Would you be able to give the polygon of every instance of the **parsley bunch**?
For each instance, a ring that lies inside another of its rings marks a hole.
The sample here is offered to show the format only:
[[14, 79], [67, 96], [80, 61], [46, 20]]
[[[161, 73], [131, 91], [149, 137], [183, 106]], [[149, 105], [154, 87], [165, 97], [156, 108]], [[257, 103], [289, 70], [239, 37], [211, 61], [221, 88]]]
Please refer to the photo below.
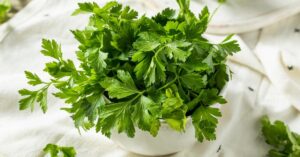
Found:
[[217, 118], [221, 116], [219, 109], [211, 106], [216, 103], [225, 104], [226, 100], [219, 94], [229, 79], [228, 70], [226, 63], [226, 57], [241, 50], [236, 41], [231, 39], [232, 34], [217, 44], [209, 42], [203, 35], [211, 17], [206, 6], [198, 16], [194, 15], [189, 8], [190, 0], [177, 0], [180, 7], [179, 13], [172, 9], [166, 8], [155, 16], [150, 18], [144, 15], [138, 18], [138, 12], [113, 1], [101, 7], [94, 3], [79, 3], [79, 8], [73, 14], [86, 13], [91, 14], [88, 26], [83, 30], [73, 30], [72, 32], [80, 44], [77, 53], [77, 57], [80, 62], [80, 67], [76, 67], [71, 60], [64, 59], [62, 55], [61, 46], [53, 40], [43, 40], [41, 54], [53, 58], [52, 62], [46, 63], [45, 72], [49, 73], [52, 78], [49, 82], [42, 81], [35, 73], [25, 72], [30, 84], [40, 87], [36, 90], [23, 89], [18, 92], [24, 97], [20, 102], [20, 109], [34, 108], [35, 101], [39, 104], [43, 111], [47, 111], [47, 93], [49, 86], [53, 86], [59, 91], [53, 95], [66, 101], [67, 106], [63, 109], [71, 114], [76, 127], [87, 130], [93, 127], [98, 131], [109, 137], [112, 129], [117, 129], [119, 133], [125, 133], [130, 137], [134, 137], [136, 127], [148, 132], [155, 137], [158, 133], [161, 119], [165, 120], [170, 127], [177, 131], [184, 132], [188, 116], [191, 116], [196, 133], [196, 137], [201, 143], [204, 139], [213, 141], [216, 137], [215, 132], [218, 122]]
[[12, 6], [9, 0], [3, 0], [1, 1], [0, 2], [0, 24], [4, 22], [8, 19], [8, 12], [10, 11]]
[[281, 121], [276, 121], [272, 124], [269, 119], [268, 117], [263, 117], [261, 121], [262, 125], [262, 132], [264, 136], [266, 141], [272, 148], [269, 152], [268, 155], [270, 157], [299, 157], [300, 155], [300, 135], [296, 133], [290, 131], [290, 129]]

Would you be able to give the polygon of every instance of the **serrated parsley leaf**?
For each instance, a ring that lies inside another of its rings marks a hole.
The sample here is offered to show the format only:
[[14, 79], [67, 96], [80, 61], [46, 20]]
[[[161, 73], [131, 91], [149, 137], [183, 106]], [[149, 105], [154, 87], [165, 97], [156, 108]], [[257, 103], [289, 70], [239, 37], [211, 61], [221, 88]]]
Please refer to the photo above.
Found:
[[68, 112], [73, 113], [72, 118], [74, 121], [75, 127], [79, 129], [80, 128], [84, 128], [82, 129], [87, 130], [94, 126], [100, 114], [104, 107], [104, 106], [107, 102], [105, 96], [99, 93], [89, 96], [84, 99], [78, 100], [78, 98], [74, 100], [70, 100], [75, 103], [73, 103], [73, 107], [71, 108], [64, 108], [62, 109]]
[[218, 117], [221, 117], [221, 113], [218, 108], [206, 107], [201, 106], [192, 114], [192, 118], [195, 129], [196, 134], [196, 138], [201, 142], [205, 139], [210, 141], [211, 140], [215, 140], [216, 138], [215, 131], [216, 133], [216, 127], [218, 123]]
[[268, 157], [298, 157], [300, 154], [300, 135], [294, 132], [291, 132], [289, 128], [281, 121], [276, 121], [272, 124], [267, 116], [265, 116], [261, 119], [262, 127], [262, 133], [265, 139], [267, 144], [268, 144], [273, 147], [272, 148], [268, 153]]
[[20, 110], [24, 110], [28, 108], [31, 108], [32, 111], [34, 107], [34, 103], [36, 100], [37, 96], [37, 92], [35, 91], [30, 91], [26, 89], [21, 89], [23, 90], [19, 90], [19, 94], [22, 96], [26, 96], [26, 97], [21, 99], [20, 101], [19, 99], [19, 108]]
[[39, 89], [35, 91], [32, 91], [27, 89], [23, 89], [19, 90], [19, 93], [20, 95], [25, 97], [26, 98], [22, 98], [19, 102], [19, 109], [22, 110], [29, 108], [33, 111], [35, 103], [36, 102], [39, 104], [45, 114], [46, 110], [47, 112], [47, 91], [50, 85], [50, 84], [45, 83], [40, 79], [38, 75], [35, 74], [28, 71], [25, 71], [26, 78], [28, 79], [28, 84], [33, 85], [31, 86], [43, 85], [42, 88]]
[[48, 91], [46, 90], [47, 89], [43, 90], [39, 92], [38, 91], [37, 97], [37, 101], [40, 105], [41, 108], [44, 113], [47, 111], [47, 95]]
[[111, 104], [107, 104], [104, 108], [103, 112], [101, 114], [101, 118], [99, 122], [97, 127], [99, 132], [100, 131], [105, 135], [109, 137], [110, 137], [111, 133], [111, 130], [115, 127], [116, 127], [119, 133], [125, 132], [129, 137], [133, 137], [135, 132], [134, 124], [130, 115], [129, 117], [128, 115], [132, 114], [132, 105], [134, 99], [131, 100], [126, 102], [122, 102]]
[[77, 15], [81, 13], [86, 13], [95, 11], [94, 10], [94, 8], [98, 8], [100, 7], [96, 4], [98, 3], [92, 2], [94, 3], [86, 2], [84, 3], [78, 3], [79, 8], [75, 10], [72, 14], [73, 15]]
[[47, 144], [47, 145], [43, 150], [45, 153], [50, 155], [50, 157], [74, 157], [76, 156], [76, 152], [74, 148], [72, 147], [64, 147], [53, 144]]
[[102, 87], [106, 89], [109, 93], [109, 96], [112, 98], [118, 98], [118, 99], [127, 97], [131, 95], [139, 93], [139, 92], [136, 88], [132, 79], [129, 73], [119, 70], [117, 75], [120, 80], [120, 81], [116, 79], [112, 78], [107, 78], [100, 83]]
[[156, 22], [162, 25], [165, 25], [168, 21], [173, 19], [175, 16], [176, 11], [173, 9], [168, 8], [164, 9], [161, 13], [159, 13], [155, 16], [153, 18]]
[[77, 73], [74, 63], [70, 60], [66, 60], [68, 61], [61, 61], [57, 62], [55, 61], [47, 63], [46, 64], [44, 71], [49, 73], [49, 74], [55, 78], [62, 78], [68, 76], [70, 76]]
[[97, 48], [95, 49], [88, 49], [85, 55], [86, 55], [89, 62], [93, 67], [99, 71], [101, 71], [106, 68], [107, 64], [105, 60], [107, 59], [108, 55], [109, 54], [101, 51]]
[[165, 101], [162, 105], [162, 116], [166, 121], [168, 123], [170, 127], [178, 131], [184, 131], [185, 129], [187, 119], [186, 118], [187, 106], [185, 106], [182, 99], [180, 98], [179, 93], [173, 93], [172, 89], [167, 89], [166, 92], [167, 99]]
[[160, 125], [159, 116], [160, 118], [160, 109], [159, 105], [149, 98], [145, 96], [141, 96], [140, 100], [139, 101], [135, 106], [133, 114], [133, 117], [135, 122], [141, 130], [149, 131], [151, 135], [155, 136], [159, 133], [158, 132]]
[[188, 58], [191, 53], [191, 52], [187, 50], [183, 50], [180, 48], [186, 48], [191, 45], [191, 43], [183, 41], [176, 41], [166, 44], [166, 48], [165, 50], [167, 54], [167, 55], [171, 60], [174, 56], [175, 61], [179, 60], [183, 62], [185, 62], [187, 58]]
[[208, 68], [209, 66], [210, 70], [214, 71], [214, 67], [213, 54], [211, 53], [209, 53], [207, 57], [201, 62], [204, 63], [207, 65]]
[[177, 21], [168, 21], [164, 27], [164, 28], [167, 32], [171, 34], [174, 33], [178, 32], [178, 28], [179, 24]]
[[130, 9], [129, 5], [128, 7], [127, 5], [121, 13], [121, 18], [129, 20], [134, 19], [138, 16], [138, 12], [134, 10]]
[[180, 17], [188, 18], [192, 18], [191, 17], [193, 14], [189, 8], [190, 4], [190, 0], [176, 0], [180, 8], [179, 18]]
[[145, 32], [139, 34], [139, 38], [135, 43], [134, 41], [133, 47], [138, 51], [152, 51], [160, 45], [159, 38], [157, 34], [156, 34]]
[[43, 50], [40, 52], [46, 56], [52, 57], [53, 58], [59, 60], [62, 56], [61, 46], [54, 40], [50, 40], [44, 39], [42, 41], [42, 46]]
[[226, 55], [232, 55], [237, 52], [241, 51], [241, 49], [237, 41], [236, 40], [228, 41], [231, 39], [232, 35], [229, 35], [229, 36], [225, 38], [223, 42], [219, 44], [218, 45], [219, 50]]
[[201, 24], [205, 29], [202, 31], [205, 31], [206, 30], [208, 22], [209, 22], [210, 18], [212, 18], [210, 15], [210, 14], [209, 10], [207, 6], [205, 6], [201, 11], [201, 13], [199, 15], [200, 22]]
[[41, 79], [40, 79], [38, 75], [35, 74], [28, 71], [25, 71], [26, 78], [28, 79], [28, 84], [35, 86], [43, 83]]
[[228, 74], [228, 70], [225, 64], [219, 64], [221, 65], [217, 65], [216, 68], [217, 70], [215, 72], [210, 78], [208, 82], [208, 83], [210, 86], [214, 86], [219, 89], [225, 88], [224, 87], [229, 80], [230, 79]]
[[25, 96], [25, 98], [22, 98], [19, 102], [19, 108], [20, 110], [24, 110], [28, 108], [30, 108], [32, 112], [36, 101], [39, 104], [44, 113], [47, 111], [47, 91], [49, 86], [47, 84], [46, 86], [36, 91], [30, 91], [26, 89], [23, 89], [19, 91], [19, 94], [23, 96]]
[[136, 73], [138, 79], [144, 79], [147, 87], [153, 84], [157, 81], [161, 81], [164, 82], [166, 78], [165, 69], [166, 71], [165, 66], [164, 61], [165, 63], [165, 58], [161, 56], [164, 54], [157, 52], [156, 54], [147, 52], [143, 52], [141, 51], [134, 54], [132, 59], [136, 62], [139, 62], [135, 68], [134, 70]]
[[204, 87], [206, 86], [207, 81], [207, 77], [206, 75], [202, 76], [200, 74], [194, 73], [190, 73], [186, 74], [182, 76], [180, 76], [180, 81], [181, 81], [183, 86], [187, 88], [191, 89], [195, 91], [199, 91], [200, 90]]

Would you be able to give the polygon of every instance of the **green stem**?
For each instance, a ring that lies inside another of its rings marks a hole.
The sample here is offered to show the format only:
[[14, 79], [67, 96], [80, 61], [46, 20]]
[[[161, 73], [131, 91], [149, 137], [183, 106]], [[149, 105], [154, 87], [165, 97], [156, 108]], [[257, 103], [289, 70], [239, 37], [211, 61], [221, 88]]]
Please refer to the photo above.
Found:
[[188, 103], [187, 102], [188, 110], [189, 111], [193, 110], [196, 106], [197, 106], [200, 101], [202, 97], [202, 91], [201, 91], [198, 96], [193, 99], [193, 100]]
[[166, 84], [162, 87], [157, 90], [160, 90], [165, 89], [166, 88], [172, 84], [175, 83], [178, 78], [176, 75], [175, 79], [174, 79], [168, 83]]
[[213, 12], [209, 18], [208, 23], [210, 23], [212, 19], [215, 15], [221, 6], [222, 5], [221, 2], [218, 6]]
[[157, 55], [167, 46], [162, 46], [162, 47], [158, 49], [154, 55], [154, 58], [157, 58]]
[[139, 92], [134, 98], [129, 101], [132, 102], [137, 99], [144, 94], [145, 91], [141, 91], [143, 92]]

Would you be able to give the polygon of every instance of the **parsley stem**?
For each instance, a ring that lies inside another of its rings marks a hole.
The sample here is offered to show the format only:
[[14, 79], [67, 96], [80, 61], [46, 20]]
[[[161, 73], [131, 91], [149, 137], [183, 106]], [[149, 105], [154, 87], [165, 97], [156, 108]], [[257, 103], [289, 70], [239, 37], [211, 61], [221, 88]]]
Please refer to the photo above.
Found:
[[42, 92], [46, 90], [48, 90], [48, 89], [52, 84], [52, 82], [43, 82], [45, 85], [43, 87], [38, 90], [38, 91]]
[[215, 10], [214, 8], [214, 10], [210, 17], [209, 18], [208, 23], [210, 23], [212, 19], [215, 15], [221, 6], [222, 5], [221, 2]]
[[141, 96], [142, 96], [145, 91], [141, 91], [143, 92], [139, 92], [134, 98], [129, 101], [131, 103], [137, 99]]
[[156, 57], [156, 53], [157, 54], [163, 50], [166, 46], [165, 44], [164, 46], [163, 46], [157, 50], [155, 55]]
[[199, 102], [201, 99], [202, 97], [203, 99], [203, 91], [201, 91], [195, 98], [188, 103], [187, 102], [188, 110], [189, 111], [190, 111], [196, 108], [199, 103]]
[[176, 76], [173, 80], [166, 84], [162, 87], [157, 90], [161, 90], [166, 88], [174, 83], [175, 83], [178, 78], [178, 76]]

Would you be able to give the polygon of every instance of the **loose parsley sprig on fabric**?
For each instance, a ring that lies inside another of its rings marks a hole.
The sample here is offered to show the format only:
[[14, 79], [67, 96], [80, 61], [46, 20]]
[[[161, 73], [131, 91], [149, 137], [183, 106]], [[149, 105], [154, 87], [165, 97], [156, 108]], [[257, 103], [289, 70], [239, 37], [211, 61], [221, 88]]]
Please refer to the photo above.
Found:
[[52, 62], [47, 63], [44, 71], [49, 73], [52, 79], [48, 82], [41, 80], [35, 73], [25, 72], [30, 84], [39, 87], [38, 90], [19, 90], [24, 97], [20, 102], [20, 109], [34, 108], [36, 101], [46, 113], [47, 108], [47, 91], [50, 85], [56, 87], [59, 92], [53, 94], [57, 97], [65, 100], [66, 104], [71, 104], [62, 109], [71, 114], [76, 127], [87, 130], [93, 127], [98, 131], [109, 137], [112, 129], [116, 128], [119, 133], [125, 133], [130, 137], [134, 137], [136, 127], [148, 132], [155, 137], [160, 129], [160, 119], [165, 120], [173, 130], [184, 132], [188, 116], [191, 116], [198, 141], [216, 139], [215, 131], [218, 123], [218, 117], [222, 116], [220, 110], [211, 106], [216, 103], [225, 104], [226, 100], [219, 95], [229, 78], [226, 62], [228, 56], [240, 51], [237, 41], [231, 40], [232, 34], [219, 44], [210, 43], [203, 35], [206, 30], [210, 18], [210, 14], [206, 6], [198, 16], [194, 15], [189, 8], [190, 0], [176, 0], [180, 7], [179, 13], [172, 9], [167, 8], [155, 16], [150, 18], [144, 15], [139, 17], [137, 12], [114, 1], [108, 3], [102, 7], [95, 3], [79, 3], [79, 8], [72, 14], [87, 13], [91, 14], [88, 26], [83, 30], [73, 30], [72, 32], [80, 44], [77, 53], [77, 57], [80, 62], [80, 67], [75, 67], [72, 60], [67, 60], [63, 57], [60, 45], [53, 40], [43, 40], [42, 45], [43, 49], [41, 52], [46, 56], [53, 58]]
[[42, 150], [46, 153], [45, 157], [47, 154], [51, 156], [49, 157], [76, 157], [76, 152], [74, 148], [72, 147], [66, 147], [60, 146], [53, 144], [47, 144], [47, 146]]
[[8, 13], [11, 9], [12, 6], [10, 0], [3, 0], [1, 1], [0, 2], [0, 24], [4, 22], [8, 19]]
[[269, 152], [268, 155], [270, 157], [299, 157], [300, 155], [300, 135], [294, 132], [291, 132], [289, 128], [281, 121], [276, 121], [272, 124], [267, 116], [266, 116], [262, 118], [261, 122], [263, 126], [262, 127], [262, 132], [264, 137], [266, 141], [272, 148]]
[[225, 0], [218, 0], [219, 3], [225, 3], [227, 1]]

